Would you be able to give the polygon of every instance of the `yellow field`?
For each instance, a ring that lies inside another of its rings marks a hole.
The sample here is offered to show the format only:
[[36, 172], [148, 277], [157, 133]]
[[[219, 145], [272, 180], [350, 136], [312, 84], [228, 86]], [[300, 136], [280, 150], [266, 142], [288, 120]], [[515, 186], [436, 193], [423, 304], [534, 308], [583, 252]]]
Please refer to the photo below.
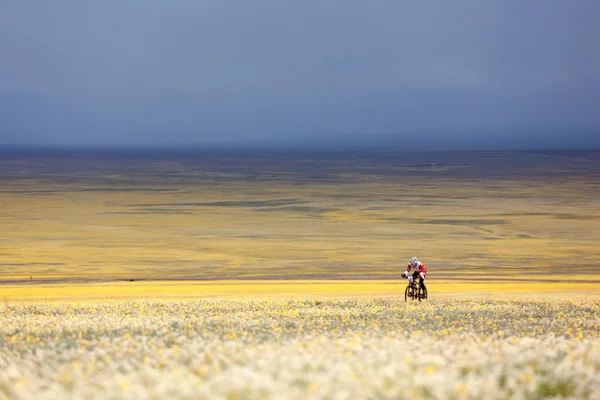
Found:
[[[365, 296], [374, 297], [395, 295], [403, 296], [406, 281], [314, 281], [207, 281], [203, 282], [169, 281], [90, 283], [34, 284], [0, 285], [0, 299], [15, 300], [32, 300], [36, 299], [44, 301], [56, 299], [121, 298], [162, 298], [193, 297], [197, 298], [212, 297], [249, 298], [282, 297], [295, 299], [308, 296], [315, 297]], [[498, 298], [515, 294], [521, 295], [547, 293], [562, 297], [570, 297], [596, 296], [600, 295], [600, 283], [572, 282], [488, 282], [433, 281], [427, 283], [431, 298], [452, 296], [456, 298], [478, 295], [486, 295]]]
[[[364, 161], [330, 161], [327, 167], [313, 167], [311, 160], [295, 161], [301, 165], [290, 173], [285, 169], [290, 160], [268, 161], [254, 180], [247, 177], [258, 172], [255, 159], [216, 158], [196, 167], [176, 158], [159, 162], [150, 159], [112, 164], [94, 159], [60, 173], [48, 174], [46, 168], [57, 168], [51, 159], [40, 161], [40, 176], [2, 181], [0, 196], [2, 211], [0, 230], [0, 281], [59, 279], [158, 279], [191, 278], [214, 279], [247, 278], [280, 279], [294, 278], [327, 279], [398, 279], [409, 258], [416, 255], [428, 265], [430, 279], [468, 279], [478, 273], [493, 277], [536, 279], [536, 275], [555, 275], [555, 279], [586, 279], [586, 274], [600, 275], [600, 189], [595, 172], [582, 173], [560, 158], [546, 169], [555, 171], [556, 177], [536, 178], [536, 166], [520, 168], [507, 175], [487, 179], [476, 165], [466, 177], [443, 176], [444, 170], [420, 168], [413, 175], [399, 174], [407, 169], [389, 165], [383, 173]], [[22, 165], [0, 160], [2, 170], [29, 168], [35, 171], [35, 160]], [[506, 165], [523, 162], [516, 156]], [[77, 159], [63, 161], [66, 166], [77, 163]], [[215, 167], [231, 163], [234, 167]]]
[[[0, 159], [0, 400], [59, 399], [529, 399], [552, 398], [600, 399], [600, 191], [597, 155], [494, 152], [482, 155], [450, 154], [443, 165], [430, 166], [427, 159], [404, 161], [385, 154], [316, 159], [287, 155], [233, 157], [201, 154], [191, 158], [78, 156]], [[428, 301], [404, 301], [405, 281], [398, 278], [412, 255], [428, 265]]]
[[[511, 202], [475, 197], [465, 200], [440, 199], [434, 206], [419, 206], [419, 198], [410, 197], [411, 206], [382, 205], [377, 198], [396, 195], [391, 187], [374, 194], [377, 187], [344, 187], [348, 191], [374, 198], [368, 202], [351, 200], [335, 204], [337, 211], [315, 214], [292, 211], [282, 207], [267, 211], [225, 206], [185, 208], [188, 213], [143, 214], [117, 214], [136, 207], [135, 203], [186, 203], [201, 196], [205, 202], [242, 201], [258, 197], [247, 187], [235, 186], [217, 193], [196, 192], [142, 195], [112, 193], [103, 195], [80, 193], [40, 200], [22, 195], [3, 195], [3, 222], [0, 227], [2, 260], [0, 279], [87, 278], [165, 278], [188, 277], [219, 278], [235, 276], [283, 278], [288, 277], [307, 277], [326, 278], [347, 276], [356, 279], [363, 277], [396, 277], [411, 256], [418, 255], [429, 265], [432, 276], [448, 277], [464, 271], [483, 271], [490, 275], [505, 274], [526, 276], [539, 273], [570, 274], [597, 272], [600, 264], [600, 231], [597, 227], [600, 207], [596, 198], [589, 207], [559, 206], [553, 204], [569, 200], [559, 198], [549, 202], [550, 194], [540, 190], [535, 198], [524, 197]], [[294, 197], [311, 202], [311, 207], [332, 207], [331, 202], [305, 189], [294, 189]], [[439, 196], [450, 196], [454, 193], [477, 193], [477, 188], [464, 184], [457, 189], [447, 182], [438, 182], [435, 190]], [[287, 188], [276, 190], [266, 188], [261, 200], [280, 199]], [[518, 191], [518, 184], [503, 182], [507, 189]], [[557, 213], [573, 213], [569, 219], [555, 218]], [[568, 193], [580, 190], [576, 185], [565, 189]], [[327, 188], [323, 196], [330, 195], [334, 189]], [[383, 210], [365, 210], [380, 206]]]

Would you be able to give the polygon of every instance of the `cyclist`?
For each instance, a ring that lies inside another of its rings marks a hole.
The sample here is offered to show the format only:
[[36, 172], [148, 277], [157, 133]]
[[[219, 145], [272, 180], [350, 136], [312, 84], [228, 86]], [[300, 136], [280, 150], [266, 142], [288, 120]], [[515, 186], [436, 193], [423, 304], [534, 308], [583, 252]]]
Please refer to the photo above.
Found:
[[[405, 272], [401, 275], [404, 279], [406, 276], [409, 280], [411, 282], [418, 277], [421, 288], [427, 293], [427, 290], [424, 281], [426, 277], [427, 271], [427, 267], [423, 263], [419, 262], [417, 258], [413, 257], [410, 261]], [[411, 274], [411, 270], [413, 273]]]

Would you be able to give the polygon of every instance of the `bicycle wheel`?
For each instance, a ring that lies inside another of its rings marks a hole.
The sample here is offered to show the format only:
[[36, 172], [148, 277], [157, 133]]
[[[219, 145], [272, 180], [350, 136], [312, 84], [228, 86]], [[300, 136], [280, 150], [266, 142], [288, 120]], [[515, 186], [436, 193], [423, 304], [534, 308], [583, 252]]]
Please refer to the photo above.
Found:
[[411, 287], [412, 286], [408, 285], [405, 290], [405, 300], [406, 302], [408, 298], [411, 297], [411, 293], [410, 291]]

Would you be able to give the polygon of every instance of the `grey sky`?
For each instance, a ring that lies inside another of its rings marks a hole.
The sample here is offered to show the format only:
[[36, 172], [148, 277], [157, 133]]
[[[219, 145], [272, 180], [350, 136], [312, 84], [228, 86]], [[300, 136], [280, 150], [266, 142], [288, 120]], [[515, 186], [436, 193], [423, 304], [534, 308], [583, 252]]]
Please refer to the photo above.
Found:
[[4, 0], [0, 4], [0, 143], [104, 144], [267, 143], [284, 145], [304, 142], [421, 145], [428, 147], [461, 146], [527, 146], [600, 145], [600, 3], [596, 0], [355, 1], [207, 0], [154, 0], [50, 1]]

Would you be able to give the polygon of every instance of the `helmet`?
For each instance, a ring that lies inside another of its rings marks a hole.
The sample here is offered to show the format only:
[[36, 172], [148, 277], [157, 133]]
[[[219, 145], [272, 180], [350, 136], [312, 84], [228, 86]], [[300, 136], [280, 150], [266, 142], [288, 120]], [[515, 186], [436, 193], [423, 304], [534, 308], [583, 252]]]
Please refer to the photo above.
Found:
[[413, 267], [417, 267], [419, 264], [419, 262], [416, 257], [413, 257], [410, 261], [410, 265]]

